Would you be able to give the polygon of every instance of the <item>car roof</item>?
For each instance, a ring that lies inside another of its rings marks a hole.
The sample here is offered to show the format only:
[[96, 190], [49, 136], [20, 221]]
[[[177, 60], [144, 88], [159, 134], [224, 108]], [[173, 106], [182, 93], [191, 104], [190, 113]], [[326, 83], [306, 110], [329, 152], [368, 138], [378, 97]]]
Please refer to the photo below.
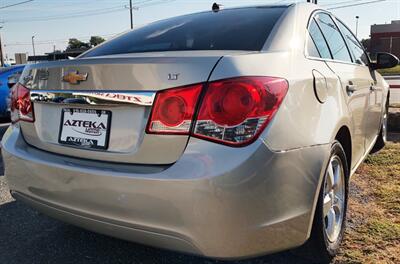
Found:
[[20, 69], [22, 69], [26, 66], [24, 65], [15, 65], [11, 66], [5, 67], [0, 67], [0, 74], [6, 73], [12, 71]]

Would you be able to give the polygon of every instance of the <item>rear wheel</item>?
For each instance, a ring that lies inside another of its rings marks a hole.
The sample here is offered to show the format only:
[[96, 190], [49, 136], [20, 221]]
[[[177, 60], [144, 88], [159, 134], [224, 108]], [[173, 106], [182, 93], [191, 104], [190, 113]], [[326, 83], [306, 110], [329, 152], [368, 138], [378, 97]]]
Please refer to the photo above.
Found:
[[340, 143], [336, 140], [332, 146], [330, 158], [321, 187], [313, 224], [312, 232], [309, 240], [299, 251], [304, 256], [320, 263], [329, 263], [336, 254], [343, 239], [345, 224], [347, 206], [348, 188], [348, 177], [349, 173], [345, 153]]

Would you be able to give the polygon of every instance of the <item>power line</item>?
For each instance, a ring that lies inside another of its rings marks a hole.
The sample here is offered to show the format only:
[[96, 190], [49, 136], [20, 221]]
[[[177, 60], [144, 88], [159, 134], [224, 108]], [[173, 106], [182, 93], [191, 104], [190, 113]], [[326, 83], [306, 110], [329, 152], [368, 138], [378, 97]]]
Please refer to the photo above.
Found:
[[142, 8], [156, 5], [160, 4], [164, 4], [176, 1], [177, 0], [159, 0], [159, 1], [148, 3], [141, 5], [137, 6], [140, 8]]
[[[55, 16], [56, 15], [44, 17], [25, 17], [23, 20], [19, 19], [9, 19], [1, 21], [0, 22], [7, 23], [17, 23], [43, 21], [60, 20], [72, 18], [82, 17], [95, 16], [99, 15], [112, 13], [121, 12], [125, 10], [125, 6], [117, 6], [113, 7], [99, 9], [88, 11], [84, 11], [76, 12], [72, 14], [68, 14], [60, 16], [61, 15]], [[142, 1], [133, 2], [132, 4], [135, 4], [137, 8], [141, 8], [172, 2], [176, 0], [144, 0]]]
[[[0, 66], [4, 66], [4, 61], [3, 50], [3, 46], [1, 40], [1, 35], [0, 37]], [[13, 4], [8, 5], [0, 7], [0, 9], [4, 9], [10, 7], [19, 5], [23, 4], [34, 1], [32, 0], [26, 0], [28, 1], [24, 1]]]
[[[66, 39], [57, 39], [49, 40], [35, 41], [35, 45], [46, 45], [56, 43], [63, 43], [68, 42], [70, 38]], [[120, 34], [120, 32], [118, 33], [107, 34], [101, 35], [91, 35], [74, 37], [72, 38], [76, 38], [80, 40], [89, 40], [92, 36], [109, 37], [111, 37]], [[5, 43], [4, 46], [22, 46], [31, 45], [31, 43], [29, 42], [13, 42], [11, 43]]]
[[374, 0], [372, 1], [359, 3], [346, 5], [334, 7], [328, 8], [326, 9], [331, 10], [344, 8], [358, 6], [370, 4], [381, 2], [387, 1], [385, 0]]
[[[143, 4], [139, 6], [142, 8], [147, 7], [159, 4], [162, 4], [175, 1], [177, 0], [145, 0], [141, 1], [134, 2], [131, 4]], [[35, 44], [38, 45], [47, 45], [52, 44], [56, 42], [61, 43], [65, 43], [69, 41], [69, 37], [68, 39], [58, 39], [48, 40], [36, 41]], [[11, 43], [6, 43], [5, 46], [22, 46], [31, 45], [31, 43], [27, 42], [13, 42]], [[96, 35], [98, 36], [105, 37], [109, 37], [117, 35], [121, 33], [121, 32], [117, 33], [102, 35]], [[79, 37], [73, 37], [82, 40], [88, 39], [92, 36], [83, 36]], [[77, 14], [80, 16], [83, 15], [82, 11], [81, 13]], [[102, 10], [96, 10], [99, 11], [104, 11], [104, 9], [100, 9]], [[44, 19], [49, 19], [49, 17], [45, 17], [47, 18], [41, 18]], [[25, 21], [30, 18], [27, 18], [23, 20]], [[87, 11], [83, 12], [87, 14]], [[110, 11], [107, 12], [110, 13]], [[6, 21], [9, 22], [11, 21]], [[18, 21], [13, 21], [16, 22]]]
[[103, 14], [112, 13], [118, 12], [124, 10], [124, 7], [120, 6], [118, 7], [106, 8], [89, 11], [83, 11], [77, 12], [74, 14], [65, 15], [59, 16], [36, 17], [26, 17], [22, 20], [17, 19], [13, 19], [3, 20], [4, 23], [12, 23], [25, 22], [42, 21], [59, 20], [71, 18], [74, 18], [82, 16], [94, 16]]
[[[130, 28], [133, 29], [134, 27], [134, 16], [133, 11], [135, 10], [139, 10], [139, 6], [136, 5], [139, 4], [144, 4], [150, 2], [150, 3], [154, 1], [155, 0], [145, 0], [138, 2], [132, 2], [132, 0], [129, 0], [129, 6], [125, 6], [125, 8], [129, 9], [130, 13]], [[143, 5], [142, 6], [143, 8]]]
[[328, 4], [324, 4], [321, 6], [326, 7], [340, 5], [344, 5], [357, 2], [366, 1], [364, 0], [352, 0], [348, 1], [345, 1], [333, 3]]
[[0, 7], [0, 9], [4, 9], [6, 8], [15, 6], [23, 4], [34, 1], [35, 0], [26, 0], [28, 1], [24, 1], [17, 3], [8, 5]]

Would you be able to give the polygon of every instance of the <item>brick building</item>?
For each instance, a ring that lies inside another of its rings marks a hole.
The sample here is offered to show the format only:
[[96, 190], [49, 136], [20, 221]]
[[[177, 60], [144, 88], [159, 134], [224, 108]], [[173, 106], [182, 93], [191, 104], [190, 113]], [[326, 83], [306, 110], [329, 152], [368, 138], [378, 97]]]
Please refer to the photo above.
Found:
[[371, 26], [371, 39], [369, 49], [370, 52], [373, 53], [380, 51], [381, 52], [388, 52], [393, 54], [400, 58], [400, 20], [396, 20], [388, 24], [376, 24]]

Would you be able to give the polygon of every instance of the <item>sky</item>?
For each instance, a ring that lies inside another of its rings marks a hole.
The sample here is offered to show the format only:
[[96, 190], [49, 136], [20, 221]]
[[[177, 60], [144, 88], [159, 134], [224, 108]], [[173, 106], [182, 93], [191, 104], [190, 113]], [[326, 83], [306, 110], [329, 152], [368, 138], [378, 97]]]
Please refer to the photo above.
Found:
[[[32, 36], [34, 36], [36, 55], [53, 51], [54, 47], [58, 50], [64, 50], [69, 38], [77, 38], [87, 42], [91, 36], [102, 36], [107, 39], [114, 35], [130, 30], [130, 19], [128, 6], [130, 0], [35, 0], [19, 5], [7, 8], [2, 7], [25, 1], [27, 0], [0, 0], [0, 34], [4, 49], [5, 56], [13, 58], [15, 53], [24, 53], [33, 54], [32, 45]], [[201, 11], [210, 10], [213, 2], [223, 4], [225, 8], [250, 5], [299, 2], [303, 2], [307, 0], [235, 0], [218, 0], [133, 0], [134, 6], [139, 7], [134, 12], [134, 25], [141, 25], [158, 20], [179, 15]], [[383, 0], [370, 4], [330, 10], [340, 18], [355, 32], [356, 16], [359, 16], [359, 22], [358, 35], [360, 39], [369, 37], [370, 31], [370, 25], [389, 23], [393, 20], [400, 20], [400, 0]], [[342, 5], [349, 5], [357, 3], [369, 2], [378, 0], [318, 0], [319, 5], [326, 8]]]

